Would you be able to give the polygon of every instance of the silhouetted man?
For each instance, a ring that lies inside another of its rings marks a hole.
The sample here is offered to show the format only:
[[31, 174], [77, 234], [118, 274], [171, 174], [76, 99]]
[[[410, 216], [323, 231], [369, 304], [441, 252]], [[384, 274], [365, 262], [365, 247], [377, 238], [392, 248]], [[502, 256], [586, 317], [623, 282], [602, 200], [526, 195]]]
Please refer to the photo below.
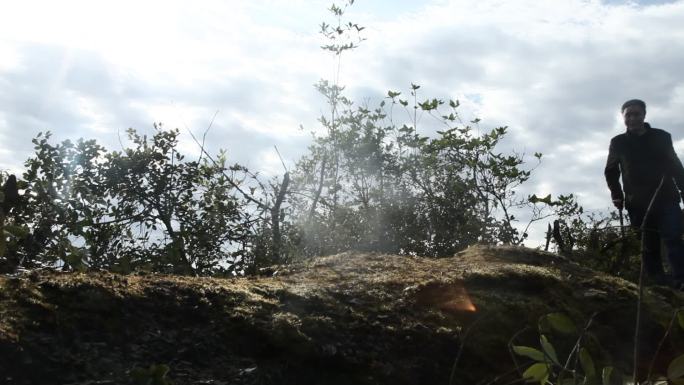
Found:
[[[605, 172], [605, 177], [615, 206], [620, 210], [626, 208], [633, 227], [640, 227], [650, 201], [662, 180], [663, 184], [655, 199], [653, 207], [645, 224], [643, 261], [646, 272], [654, 283], [662, 284], [668, 281], [663, 270], [660, 249], [660, 239], [664, 242], [672, 271], [673, 282], [676, 288], [684, 291], [684, 244], [681, 237], [683, 228], [681, 211], [679, 205], [684, 187], [684, 169], [673, 148], [671, 135], [664, 130], [653, 128], [645, 122], [646, 106], [643, 101], [635, 99], [623, 103], [622, 114], [627, 131], [611, 139]], [[620, 175], [622, 175], [622, 187], [620, 183]]]

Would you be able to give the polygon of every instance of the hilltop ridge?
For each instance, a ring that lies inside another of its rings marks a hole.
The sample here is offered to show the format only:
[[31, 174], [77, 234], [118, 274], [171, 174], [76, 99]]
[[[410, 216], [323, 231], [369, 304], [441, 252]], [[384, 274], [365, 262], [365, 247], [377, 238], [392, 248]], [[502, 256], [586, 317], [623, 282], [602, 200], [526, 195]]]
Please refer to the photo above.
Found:
[[[595, 360], [628, 371], [631, 359], [637, 288], [633, 283], [586, 268], [554, 254], [526, 248], [474, 246], [448, 258], [433, 259], [373, 253], [347, 252], [288, 266], [274, 266], [269, 277], [199, 278], [144, 273], [121, 275], [102, 272], [84, 273], [32, 272], [0, 280], [0, 382], [15, 384], [98, 384], [133, 383], [134, 377], [153, 365], [168, 365], [167, 378], [178, 384], [447, 384], [453, 368], [455, 383], [474, 383], [508, 373], [511, 380], [517, 375], [507, 345], [512, 336], [523, 328], [531, 327], [517, 337], [521, 344], [538, 345], [537, 319], [548, 312], [564, 312], [580, 326], [594, 315], [591, 331], [599, 343]], [[684, 305], [684, 295], [662, 288], [647, 289], [643, 331], [643, 357], [651, 357], [674, 309]], [[676, 344], [665, 346], [655, 367], [660, 371], [678, 351]], [[671, 338], [684, 340], [684, 333], [674, 331]]]

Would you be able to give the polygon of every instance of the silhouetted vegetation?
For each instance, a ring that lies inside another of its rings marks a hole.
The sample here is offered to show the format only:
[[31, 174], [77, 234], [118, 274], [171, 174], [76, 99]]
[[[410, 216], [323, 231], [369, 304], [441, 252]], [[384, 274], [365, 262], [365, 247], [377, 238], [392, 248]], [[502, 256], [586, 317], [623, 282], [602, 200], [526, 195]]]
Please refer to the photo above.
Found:
[[[307, 153], [283, 176], [264, 183], [257, 174], [238, 164], [229, 164], [227, 153], [209, 154], [198, 141], [203, 156], [190, 161], [177, 149], [181, 132], [156, 124], [150, 137], [129, 128], [128, 145], [117, 152], [104, 148], [93, 139], [52, 143], [50, 133], [40, 134], [33, 140], [36, 153], [25, 162], [26, 171], [17, 183], [22, 192], [21, 203], [5, 213], [1, 250], [3, 271], [39, 265], [58, 266], [71, 270], [102, 269], [125, 273], [138, 269], [181, 274], [208, 275], [254, 273], [265, 266], [352, 249], [437, 257], [450, 256], [474, 243], [522, 245], [532, 223], [555, 216], [557, 220], [548, 237], [562, 254], [580, 257], [596, 268], [614, 273], [630, 268], [625, 256], [637, 254], [634, 246], [622, 247], [628, 238], [615, 235], [614, 218], [587, 216], [573, 195], [553, 197], [522, 196], [518, 191], [542, 159], [541, 153], [534, 153], [534, 164], [527, 167], [524, 155], [499, 149], [508, 128], [481, 129], [478, 119], [464, 123], [459, 112], [459, 101], [420, 97], [420, 86], [412, 84], [406, 93], [391, 91], [374, 107], [358, 105], [345, 97], [339, 83], [322, 80], [316, 85], [329, 107], [329, 114], [320, 118], [321, 134], [315, 135]], [[330, 10], [337, 23], [321, 25], [321, 33], [329, 43], [321, 47], [336, 57], [339, 73], [340, 56], [361, 44], [363, 27], [341, 21], [346, 7], [333, 6]]]

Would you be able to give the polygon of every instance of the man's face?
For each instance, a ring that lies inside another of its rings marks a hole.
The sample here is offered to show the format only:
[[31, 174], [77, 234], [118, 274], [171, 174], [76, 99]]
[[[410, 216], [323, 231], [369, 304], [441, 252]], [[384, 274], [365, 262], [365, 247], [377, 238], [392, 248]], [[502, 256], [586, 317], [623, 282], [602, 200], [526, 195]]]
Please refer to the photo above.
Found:
[[625, 125], [629, 131], [640, 131], [643, 127], [646, 112], [641, 106], [635, 105], [626, 108], [622, 113]]

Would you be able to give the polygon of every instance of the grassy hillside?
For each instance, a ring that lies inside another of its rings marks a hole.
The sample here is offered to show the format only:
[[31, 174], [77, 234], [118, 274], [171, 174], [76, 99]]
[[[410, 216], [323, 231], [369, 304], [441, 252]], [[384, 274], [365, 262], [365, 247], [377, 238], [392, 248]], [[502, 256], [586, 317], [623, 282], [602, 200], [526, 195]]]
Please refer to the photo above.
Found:
[[[517, 331], [516, 344], [538, 346], [537, 320], [544, 314], [561, 311], [577, 322], [579, 329], [595, 314], [587, 339], [598, 367], [610, 364], [630, 374], [637, 287], [627, 281], [588, 270], [552, 254], [524, 248], [473, 247], [450, 258], [432, 259], [351, 252], [319, 258], [301, 265], [273, 269], [273, 277], [215, 279], [143, 274], [125, 276], [106, 273], [33, 272], [14, 277], [0, 277], [0, 382], [14, 384], [76, 384], [153, 383], [198, 384], [448, 384], [453, 369], [455, 383], [470, 384], [502, 377], [495, 383], [504, 383], [520, 377], [506, 345]], [[674, 309], [684, 305], [684, 295], [662, 288], [647, 289], [641, 369], [645, 371]], [[684, 353], [684, 333], [674, 329], [654, 366], [661, 374], [672, 357]], [[576, 337], [550, 334], [560, 356], [568, 353]], [[517, 364], [523, 369], [530, 363], [517, 356]], [[164, 365], [170, 369], [163, 377]]]

